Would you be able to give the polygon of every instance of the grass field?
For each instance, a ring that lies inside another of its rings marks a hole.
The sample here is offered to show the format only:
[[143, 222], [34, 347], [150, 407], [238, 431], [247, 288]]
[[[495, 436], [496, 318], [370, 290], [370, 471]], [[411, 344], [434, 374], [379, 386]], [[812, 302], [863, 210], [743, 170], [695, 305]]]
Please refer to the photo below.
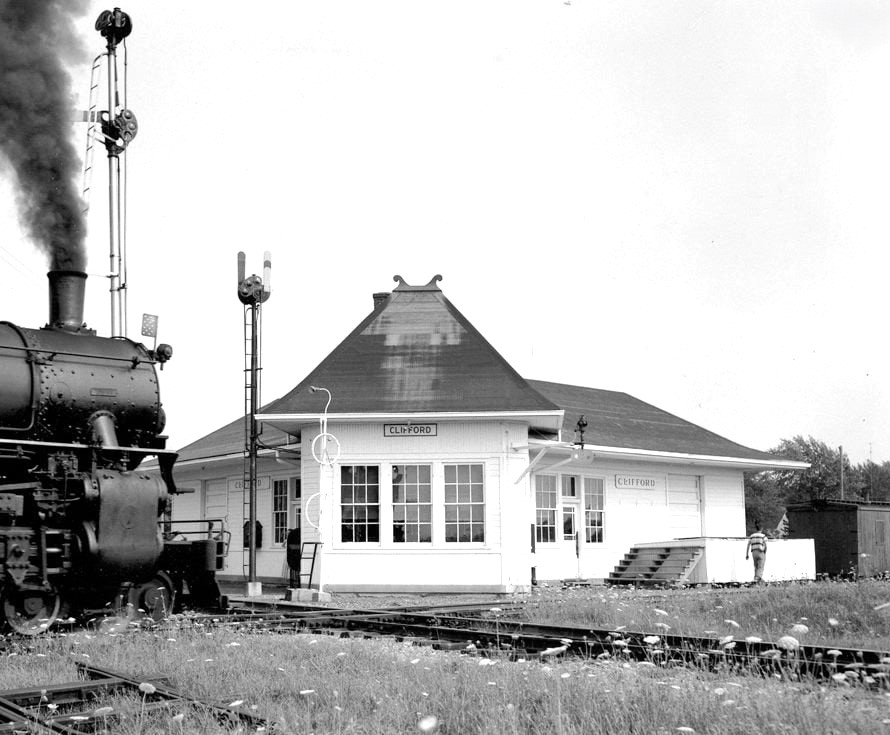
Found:
[[746, 588], [666, 590], [647, 591], [615, 587], [554, 589], [532, 596], [528, 607], [528, 618], [540, 622], [607, 628], [623, 625], [627, 628], [657, 632], [657, 626], [669, 625], [671, 633], [685, 635], [719, 634], [730, 633], [740, 637], [755, 635], [765, 640], [774, 640], [788, 633], [791, 626], [806, 626], [808, 631], [798, 635], [801, 643], [890, 650], [890, 583], [882, 580], [865, 580], [858, 582], [793, 583]]
[[[76, 678], [75, 660], [83, 660], [142, 679], [165, 675], [181, 690], [224, 703], [240, 701], [290, 733], [647, 733], [890, 733], [890, 695], [856, 684], [780, 681], [723, 672], [714, 673], [625, 662], [550, 658], [517, 662], [449, 653], [386, 640], [365, 641], [306, 634], [271, 635], [220, 629], [207, 631], [181, 619], [152, 632], [132, 626], [48, 637], [10, 650], [0, 668], [0, 689], [68, 681]], [[528, 597], [527, 618], [533, 621], [657, 631], [667, 624], [673, 632], [699, 635], [708, 630], [769, 638], [794, 629], [802, 642], [890, 649], [890, 599], [890, 584], [879, 582], [777, 586], [747, 590], [650, 592], [607, 588], [543, 589]], [[189, 708], [150, 715], [142, 712], [138, 698], [113, 703], [116, 711], [129, 713], [109, 733], [215, 733], [231, 731]]]

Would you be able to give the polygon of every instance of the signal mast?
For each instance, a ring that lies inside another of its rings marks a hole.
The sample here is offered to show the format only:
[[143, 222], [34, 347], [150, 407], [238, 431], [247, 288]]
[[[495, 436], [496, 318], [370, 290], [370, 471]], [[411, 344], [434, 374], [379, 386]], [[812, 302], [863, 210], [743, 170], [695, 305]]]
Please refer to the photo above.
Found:
[[[89, 108], [84, 117], [89, 123], [84, 168], [84, 213], [88, 212], [94, 139], [103, 142], [107, 150], [109, 173], [109, 261], [109, 277], [111, 300], [111, 336], [127, 336], [125, 204], [125, 149], [138, 132], [138, 124], [134, 113], [126, 107], [126, 46], [124, 42], [125, 56], [122, 95], [118, 85], [117, 47], [132, 31], [131, 17], [119, 8], [101, 12], [94, 27], [106, 40], [106, 51], [95, 58], [92, 65]], [[98, 78], [103, 59], [105, 59], [107, 88], [107, 110], [98, 111]]]
[[256, 566], [257, 526], [256, 510], [257, 500], [257, 459], [259, 439], [258, 424], [255, 417], [260, 404], [261, 306], [271, 296], [271, 255], [267, 250], [264, 254], [263, 279], [256, 275], [245, 277], [245, 252], [238, 252], [238, 297], [244, 306], [245, 358], [245, 451], [243, 492], [246, 498], [248, 513], [246, 538], [248, 547], [248, 567], [247, 596], [257, 596], [262, 594], [262, 584], [257, 581]]

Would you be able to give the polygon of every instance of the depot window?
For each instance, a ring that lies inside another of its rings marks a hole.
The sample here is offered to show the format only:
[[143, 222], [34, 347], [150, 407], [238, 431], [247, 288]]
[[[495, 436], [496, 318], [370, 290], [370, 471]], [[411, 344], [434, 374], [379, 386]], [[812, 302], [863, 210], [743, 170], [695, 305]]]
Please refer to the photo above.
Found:
[[272, 512], [273, 540], [275, 544], [282, 545], [285, 543], [288, 527], [288, 479], [273, 480], [272, 495]]
[[536, 512], [536, 541], [540, 543], [556, 542], [557, 494], [557, 475], [536, 475], [535, 480]]
[[341, 541], [346, 542], [380, 542], [379, 467], [374, 465], [348, 465], [341, 467], [340, 492], [341, 527]]
[[445, 538], [446, 542], [485, 542], [484, 473], [482, 464], [444, 464], [444, 484]]
[[579, 485], [579, 478], [574, 475], [562, 475], [562, 498], [568, 500], [573, 500], [579, 497], [578, 489]]
[[602, 543], [604, 534], [604, 483], [602, 478], [584, 477], [584, 504], [585, 526], [585, 538], [587, 543]]
[[393, 535], [393, 543], [409, 542], [432, 543], [432, 489], [430, 465], [392, 465]]

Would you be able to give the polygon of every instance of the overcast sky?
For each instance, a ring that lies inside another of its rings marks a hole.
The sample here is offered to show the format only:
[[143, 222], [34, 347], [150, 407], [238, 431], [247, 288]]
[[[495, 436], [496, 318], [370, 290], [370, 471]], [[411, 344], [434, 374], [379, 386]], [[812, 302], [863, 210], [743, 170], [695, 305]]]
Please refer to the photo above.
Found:
[[[303, 378], [372, 310], [372, 292], [392, 290], [395, 273], [418, 285], [441, 273], [443, 292], [523, 377], [623, 391], [752, 448], [767, 449], [798, 433], [843, 446], [854, 461], [890, 459], [890, 350], [887, 336], [890, 5], [876, 0], [695, 2], [567, 1], [367, 2], [164, 3], [133, 0], [121, 6], [135, 21], [127, 46], [128, 103], [141, 127], [128, 152], [129, 335], [138, 340], [142, 312], [160, 315], [160, 341], [172, 343], [175, 355], [160, 376], [171, 447], [178, 448], [238, 417], [243, 410], [242, 307], [236, 296], [236, 253], [246, 251], [248, 272], [261, 270], [263, 250], [271, 250], [273, 294], [263, 311], [263, 400], [278, 398]], [[5, 271], [0, 317], [28, 327], [47, 321], [45, 264], [17, 225], [10, 176], [0, 179], [0, 264]], [[106, 160], [97, 155], [89, 234], [88, 325], [109, 334]], [[78, 22], [88, 54], [71, 72], [78, 107], [86, 108], [90, 62], [105, 46], [92, 24], [107, 4], [98, 2]], [[86, 138], [83, 125], [71, 127], [80, 151]]]

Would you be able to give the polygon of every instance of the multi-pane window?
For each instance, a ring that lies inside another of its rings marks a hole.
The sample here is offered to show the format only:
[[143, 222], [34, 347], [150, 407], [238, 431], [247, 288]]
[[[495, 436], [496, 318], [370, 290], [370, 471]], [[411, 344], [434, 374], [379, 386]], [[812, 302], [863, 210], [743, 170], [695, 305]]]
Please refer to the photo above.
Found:
[[535, 530], [537, 542], [556, 542], [557, 475], [536, 475], [535, 480], [536, 510], [536, 526]]
[[563, 508], [563, 540], [575, 540], [576, 528], [576, 505], [565, 505]]
[[379, 542], [379, 470], [377, 466], [350, 465], [341, 467], [340, 497], [341, 515], [341, 541], [346, 542]]
[[445, 536], [446, 542], [484, 542], [484, 485], [482, 464], [444, 464]]
[[431, 465], [392, 465], [393, 531], [393, 542], [432, 542]]
[[604, 481], [600, 478], [584, 477], [585, 538], [588, 543], [602, 543], [604, 530]]
[[272, 490], [272, 514], [273, 540], [275, 544], [285, 544], [287, 534], [288, 508], [288, 479], [282, 480], [274, 480]]
[[578, 499], [579, 495], [578, 486], [578, 477], [573, 475], [562, 475], [561, 479], [562, 487], [562, 498], [567, 499]]

